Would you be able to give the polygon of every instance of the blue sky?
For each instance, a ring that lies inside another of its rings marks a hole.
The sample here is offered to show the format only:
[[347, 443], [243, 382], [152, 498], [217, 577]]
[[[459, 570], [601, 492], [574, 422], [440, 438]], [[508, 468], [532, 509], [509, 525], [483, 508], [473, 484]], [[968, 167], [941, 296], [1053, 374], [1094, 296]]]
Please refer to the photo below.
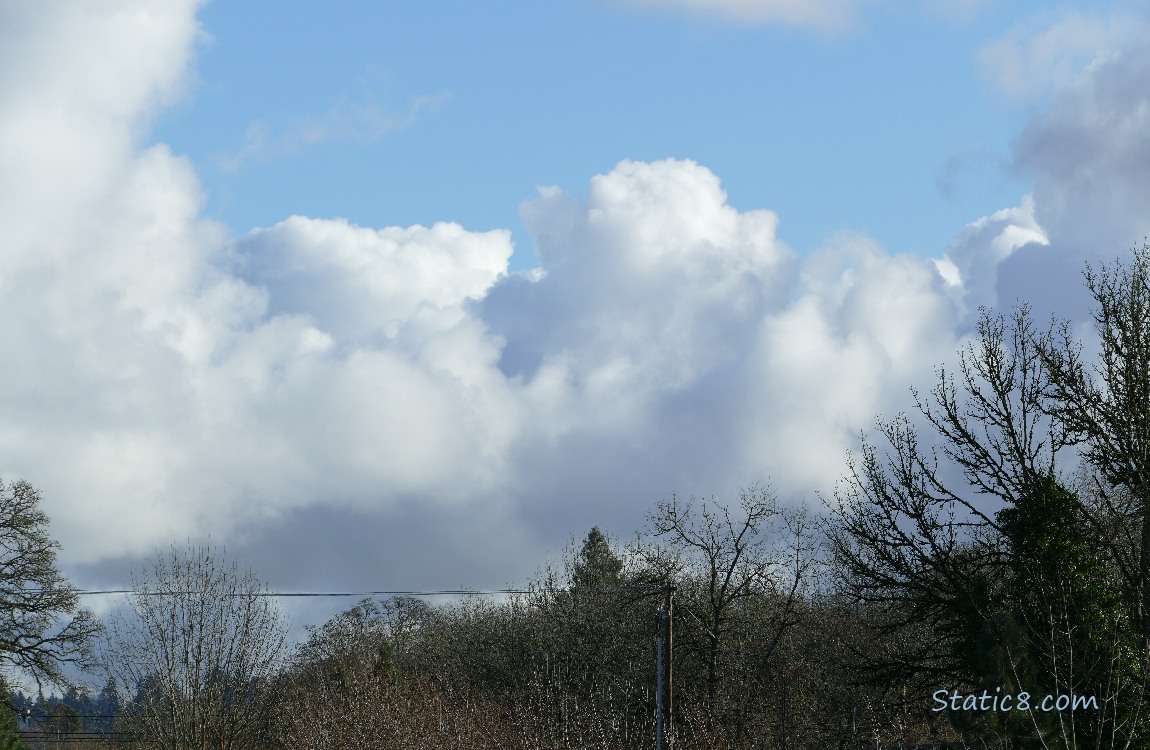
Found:
[[197, 0], [0, 0], [0, 351], [0, 477], [26, 479], [42, 490], [67, 574], [83, 587], [120, 588], [146, 556], [173, 543], [210, 538], [244, 559], [276, 589], [408, 589], [518, 586], [594, 525], [623, 540], [645, 527], [647, 513], [672, 493], [734, 499], [740, 488], [761, 482], [794, 506], [834, 491], [863, 430], [912, 406], [910, 387], [926, 388], [969, 340], [981, 306], [1005, 312], [1022, 299], [1087, 331], [1082, 263], [1117, 257], [1150, 234], [1150, 20], [1136, 3], [992, 3], [975, 0], [602, 0], [579, 2], [202, 3]]
[[471, 229], [511, 228], [517, 245], [513, 269], [536, 266], [532, 244], [516, 209], [543, 184], [579, 193], [591, 175], [607, 171], [621, 160], [693, 159], [717, 173], [738, 209], [769, 207], [781, 216], [781, 238], [801, 253], [812, 251], [838, 230], [866, 231], [892, 251], [937, 255], [970, 219], [1015, 203], [1029, 190], [1027, 178], [1011, 168], [1009, 145], [1033, 102], [1012, 100], [980, 61], [980, 51], [1016, 26], [1044, 16], [1043, 3], [1000, 4], [957, 16], [927, 7], [865, 9], [853, 28], [837, 32], [768, 24], [750, 24], [604, 2], [268, 3], [209, 3], [199, 17], [208, 40], [197, 46], [196, 83], [182, 102], [161, 116], [154, 137], [193, 159], [208, 193], [208, 212], [239, 232], [273, 223], [289, 213], [346, 218], [363, 227], [456, 221]]

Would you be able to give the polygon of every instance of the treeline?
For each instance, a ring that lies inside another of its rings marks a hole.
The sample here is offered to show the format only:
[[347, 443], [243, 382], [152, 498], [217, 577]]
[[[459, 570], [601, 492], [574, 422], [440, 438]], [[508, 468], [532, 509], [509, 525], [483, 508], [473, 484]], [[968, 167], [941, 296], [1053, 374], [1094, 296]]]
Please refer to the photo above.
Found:
[[[1126, 263], [1086, 271], [1097, 337], [1089, 359], [1069, 325], [1038, 325], [1025, 305], [1006, 318], [983, 312], [973, 341], [927, 391], [912, 391], [914, 412], [878, 423], [835, 491], [816, 507], [793, 508], [761, 486], [723, 500], [669, 498], [652, 509], [646, 529], [625, 545], [596, 529], [573, 541], [560, 563], [536, 575], [522, 593], [433, 605], [416, 597], [365, 601], [310, 631], [305, 642], [288, 652], [282, 616], [257, 579], [209, 549], [173, 550], [135, 578], [129, 608], [97, 635], [91, 617], [78, 612], [52, 642], [20, 631], [10, 640], [25, 649], [0, 652], [10, 663], [59, 683], [58, 661], [84, 663], [107, 674], [104, 699], [119, 706], [112, 728], [128, 747], [255, 749], [283, 748], [506, 748], [627, 750], [654, 747], [661, 728], [665, 747], [734, 750], [810, 748], [1142, 748], [1150, 745], [1150, 248], [1144, 246]], [[51, 600], [57, 611], [69, 602], [66, 592]], [[28, 514], [30, 488], [18, 486]], [[35, 643], [57, 644], [39, 655]]]
[[[95, 702], [78, 692], [54, 703], [82, 716], [117, 711], [112, 727], [126, 747], [187, 748], [535, 748], [652, 748], [656, 737], [656, 637], [666, 629], [667, 600], [673, 644], [668, 672], [671, 707], [666, 736], [681, 748], [861, 747], [931, 736], [931, 717], [885, 700], [881, 689], [858, 682], [863, 666], [851, 649], [862, 632], [851, 605], [828, 588], [815, 526], [804, 512], [786, 510], [766, 489], [750, 488], [733, 504], [672, 499], [653, 510], [649, 532], [622, 546], [596, 528], [570, 546], [561, 562], [538, 575], [520, 595], [464, 597], [446, 605], [409, 597], [363, 601], [319, 627], [290, 652], [281, 648], [284, 629], [276, 606], [252, 576], [236, 569], [218, 550], [173, 548], [136, 579], [130, 611], [107, 623], [102, 668], [112, 676]], [[97, 729], [78, 720], [72, 731]]]
[[617, 550], [596, 527], [568, 554], [565, 564], [544, 574], [526, 593], [499, 601], [476, 597], [437, 607], [412, 598], [364, 602], [312, 632], [280, 680], [282, 746], [326, 748], [332, 742], [367, 748], [652, 748], [655, 743], [657, 634], [661, 632], [667, 585], [673, 585], [672, 727], [668, 733], [680, 747], [833, 747], [849, 734], [853, 708], [867, 713], [868, 696], [832, 679], [847, 663], [845, 610], [829, 620], [835, 605], [815, 595], [813, 534], [801, 515], [784, 513], [766, 492], [748, 489], [737, 509], [671, 502], [657, 511], [666, 533]]

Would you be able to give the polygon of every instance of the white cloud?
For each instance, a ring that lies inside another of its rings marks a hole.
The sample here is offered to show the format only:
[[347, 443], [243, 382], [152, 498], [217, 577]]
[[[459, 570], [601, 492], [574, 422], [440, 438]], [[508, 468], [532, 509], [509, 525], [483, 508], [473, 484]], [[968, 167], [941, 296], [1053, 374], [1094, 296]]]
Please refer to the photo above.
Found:
[[391, 227], [375, 230], [351, 226], [344, 220], [323, 220], [294, 216], [268, 229], [256, 229], [238, 243], [246, 279], [269, 288], [273, 313], [287, 312], [311, 315], [342, 344], [361, 344], [376, 338], [396, 339], [406, 327], [421, 326], [409, 336], [423, 337], [462, 320], [464, 302], [480, 298], [505, 271], [512, 251], [509, 232], [502, 230], [476, 234], [450, 223], [439, 223], [432, 227]]
[[840, 31], [852, 23], [861, 0], [615, 0], [628, 5], [647, 8], [681, 10], [694, 14], [743, 23], [754, 24], [764, 24], [773, 23], [812, 28], [823, 31]]
[[[968, 224], [945, 251], [943, 258], [935, 260], [936, 269], [946, 282], [955, 302], [966, 316], [973, 316], [980, 307], [996, 308], [1000, 306], [997, 297], [997, 274], [999, 265], [1017, 249], [1029, 244], [1044, 245], [1049, 244], [1046, 234], [1035, 218], [1035, 204], [1032, 196], [1027, 196], [1020, 207], [1002, 210]], [[1012, 301], [1005, 300], [1005, 307], [1009, 307]]]
[[[693, 162], [667, 161], [651, 163], [622, 162], [609, 173], [592, 178], [586, 203], [550, 190], [522, 208], [547, 274], [536, 283], [517, 278], [493, 291], [485, 301], [485, 319], [509, 339], [505, 364], [512, 375], [529, 368], [527, 363], [545, 364], [544, 382], [569, 382], [582, 394], [616, 404], [607, 410], [583, 410], [583, 414], [621, 417], [655, 394], [690, 383], [709, 370], [741, 357], [740, 340], [782, 292], [793, 264], [793, 253], [775, 239], [776, 215], [767, 211], [737, 212], [728, 205], [716, 175]], [[518, 317], [523, 308], [536, 309], [528, 319]]]
[[1056, 15], [1047, 13], [1026, 24], [1016, 26], [1001, 38], [984, 46], [979, 53], [979, 60], [985, 75], [1004, 93], [1013, 100], [1028, 104], [1039, 101], [1056, 88], [1063, 89], [1088, 80], [1092, 69], [1144, 40], [1149, 26], [1144, 18], [1120, 14], [1106, 16], [1089, 15], [1073, 10], [1066, 10]]
[[41, 3], [5, 3], [0, 10], [0, 172], [4, 177], [0, 206], [0, 223], [9, 242], [39, 242], [41, 256], [56, 254], [60, 246], [46, 237], [63, 242], [92, 230], [92, 224], [61, 223], [58, 217], [85, 210], [92, 199], [104, 193], [116, 170], [125, 168], [132, 148], [157, 109], [183, 92], [193, 41], [200, 32], [193, 16], [199, 1], [177, 0], [162, 6], [123, 2], [78, 4], [48, 1]]
[[[822, 32], [837, 33], [850, 29], [857, 25], [859, 15], [868, 6], [884, 5], [880, 0], [611, 0], [617, 4], [631, 7], [684, 12], [694, 16], [750, 25], [762, 25], [775, 24], [807, 28]], [[952, 22], [963, 23], [973, 20], [987, 4], [987, 0], [921, 0], [920, 4], [928, 13]]]
[[[775, 237], [776, 216], [766, 211], [737, 212], [730, 207], [714, 173], [692, 162], [671, 160], [652, 163], [625, 162], [592, 180], [585, 203], [550, 189], [523, 209], [548, 273], [532, 281], [515, 277], [494, 288], [483, 303], [482, 318], [507, 341], [501, 366], [524, 381], [536, 423], [545, 425], [546, 450], [578, 450], [582, 462], [597, 466], [629, 454], [650, 466], [646, 475], [654, 487], [681, 476], [680, 491], [735, 490], [731, 483], [770, 478], [787, 493], [809, 492], [842, 472], [844, 451], [876, 414], [904, 402], [908, 386], [930, 375], [932, 365], [953, 353], [956, 307], [931, 263], [912, 257], [889, 258], [869, 238], [844, 236], [803, 262]], [[612, 494], [598, 476], [581, 480], [593, 486], [578, 494]], [[579, 435], [598, 435], [599, 446], [585, 445]], [[532, 464], [547, 460], [530, 451]]]
[[451, 97], [448, 91], [416, 97], [403, 112], [397, 112], [383, 106], [374, 94], [366, 93], [355, 101], [344, 99], [320, 114], [300, 117], [277, 128], [265, 121], [258, 121], [248, 126], [241, 145], [234, 153], [219, 155], [216, 160], [224, 172], [236, 172], [252, 161], [267, 161], [294, 155], [307, 148], [326, 141], [355, 141], [361, 143], [372, 143], [413, 126], [423, 114], [443, 106]]
[[[540, 275], [504, 277], [511, 248], [507, 231], [472, 233], [456, 225], [371, 229], [333, 220], [293, 217], [232, 242], [221, 228], [200, 218], [200, 187], [188, 163], [161, 146], [140, 149], [127, 141], [101, 159], [73, 161], [69, 180], [90, 186], [70, 202], [8, 217], [0, 315], [21, 323], [0, 331], [0, 345], [20, 356], [0, 382], [8, 422], [0, 434], [4, 472], [26, 476], [45, 488], [71, 561], [92, 561], [210, 532], [222, 539], [323, 508], [332, 513], [400, 514], [413, 503], [427, 514], [504, 517], [507, 533], [520, 533], [526, 523], [514, 512], [547, 516], [533, 532], [544, 535], [590, 493], [606, 498], [626, 487], [676, 478], [700, 491], [722, 491], [774, 472], [791, 489], [836, 466], [856, 420], [904, 388], [926, 338], [920, 334], [947, 304], [942, 284], [923, 261], [888, 260], [867, 243], [844, 243], [803, 264], [777, 237], [773, 212], [733, 210], [714, 173], [690, 161], [626, 162], [591, 180], [585, 200], [548, 189], [522, 209], [545, 265]], [[791, 392], [819, 401], [821, 410], [801, 420]], [[815, 449], [807, 469], [787, 466], [795, 445]], [[533, 541], [509, 539], [503, 545], [510, 557]]]
[[[90, 563], [211, 532], [218, 540], [243, 539], [279, 566], [265, 574], [295, 582], [320, 569], [344, 583], [386, 568], [400, 586], [484, 584], [476, 575], [522, 576], [531, 554], [595, 523], [624, 532], [638, 527], [652, 502], [674, 491], [726, 495], [746, 483], [768, 479], [791, 497], [832, 486], [857, 435], [876, 416], [906, 409], [908, 386], [931, 382], [933, 365], [952, 357], [979, 303], [1008, 307], [1018, 295], [1057, 307], [1066, 299], [1091, 236], [1109, 242], [1146, 226], [1146, 54], [1129, 52], [1097, 65], [1027, 129], [1017, 144], [1017, 164], [1035, 178], [1034, 199], [970, 224], [938, 261], [888, 254], [864, 235], [842, 235], [803, 259], [780, 241], [773, 212], [734, 210], [714, 173], [692, 161], [623, 162], [590, 180], [585, 198], [546, 188], [521, 208], [544, 265], [539, 273], [505, 276], [512, 245], [507, 231], [471, 232], [460, 226], [362, 228], [341, 220], [294, 217], [236, 239], [202, 216], [200, 187], [191, 165], [162, 146], [144, 146], [137, 136], [152, 111], [180, 90], [196, 29], [193, 5], [155, 4], [116, 4], [121, 13], [95, 18], [73, 2], [48, 5], [53, 23], [4, 8], [0, 57], [23, 72], [0, 81], [0, 348], [7, 356], [0, 383], [0, 475], [25, 477], [43, 488], [70, 563]], [[56, 55], [65, 42], [82, 42], [80, 54]]]
[[[195, 3], [124, 2], [96, 6], [44, 2], [35, 14], [7, 4], [0, 42], [6, 76], [0, 80], [0, 315], [9, 323], [0, 330], [0, 343], [12, 361], [0, 381], [6, 423], [0, 433], [0, 473], [26, 477], [43, 488], [68, 560], [90, 561], [212, 531], [224, 534], [246, 519], [273, 517], [309, 503], [382, 506], [408, 491], [454, 503], [459, 485], [481, 495], [501, 483], [500, 458], [517, 417], [495, 368], [499, 344], [462, 310], [504, 271], [511, 249], [507, 232], [473, 234], [453, 225], [367, 231], [339, 222], [294, 218], [233, 245], [222, 228], [200, 217], [201, 191], [191, 165], [162, 146], [141, 148], [137, 139], [153, 110], [180, 92], [195, 37]], [[400, 337], [395, 342], [370, 339], [376, 330]], [[324, 283], [309, 289], [302, 273]]]
[[[690, 161], [625, 162], [591, 180], [585, 199], [548, 189], [522, 209], [545, 266], [539, 274], [504, 277], [512, 246], [507, 231], [475, 233], [453, 224], [371, 230], [335, 220], [295, 217], [235, 240], [200, 216], [201, 192], [191, 165], [162, 146], [142, 148], [122, 133], [181, 81], [177, 70], [120, 113], [78, 106], [57, 123], [62, 141], [76, 135], [101, 158], [87, 159], [45, 151], [5, 150], [51, 194], [58, 185], [75, 190], [63, 204], [41, 197], [20, 214], [6, 214], [0, 316], [20, 323], [0, 330], [0, 345], [17, 355], [0, 382], [6, 424], [0, 432], [1, 471], [27, 477], [45, 488], [69, 560], [90, 562], [209, 532], [221, 540], [286, 523], [282, 545], [305, 544], [292, 522], [322, 508], [332, 534], [361, 517], [392, 518], [420, 509], [413, 528], [452, 513], [442, 533], [463, 535], [472, 517], [505, 534], [506, 569], [523, 569], [516, 555], [533, 548], [532, 536], [567, 535], [578, 514], [599, 507], [611, 520], [646, 511], [652, 496], [611, 505], [620, 492], [727, 491], [770, 474], [792, 491], [837, 468], [858, 420], [885, 405], [948, 339], [923, 332], [946, 327], [947, 293], [927, 262], [885, 258], [871, 243], [845, 240], [803, 263], [778, 239], [774, 213], [733, 209], [713, 172]], [[53, 111], [74, 84], [65, 76], [24, 103], [26, 112]], [[426, 554], [427, 543], [392, 535], [414, 555]], [[0, 121], [3, 139], [27, 126], [14, 117]], [[194, 20], [186, 12], [185, 48], [195, 36]], [[347, 575], [365, 551], [348, 550]], [[106, 120], [105, 129], [89, 130], [90, 118]]]
[[845, 451], [855, 447], [859, 430], [870, 426], [876, 416], [905, 410], [909, 386], [931, 381], [933, 365], [953, 358], [960, 320], [931, 264], [912, 256], [890, 257], [868, 237], [843, 234], [806, 260], [795, 292], [795, 301], [762, 320], [745, 373], [746, 390], [737, 396], [743, 408], [737, 447], [748, 467], [757, 466], [793, 492], [827, 490], [844, 469]]

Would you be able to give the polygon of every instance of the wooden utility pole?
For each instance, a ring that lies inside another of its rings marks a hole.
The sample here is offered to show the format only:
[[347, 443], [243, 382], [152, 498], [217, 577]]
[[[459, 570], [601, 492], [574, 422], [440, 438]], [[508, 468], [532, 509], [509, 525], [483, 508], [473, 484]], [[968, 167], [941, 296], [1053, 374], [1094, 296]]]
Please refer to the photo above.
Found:
[[673, 631], [672, 627], [673, 597], [676, 586], [665, 584], [662, 588], [663, 600], [660, 621], [660, 634], [657, 640], [657, 674], [656, 697], [657, 706], [656, 727], [657, 750], [668, 750], [674, 746], [672, 717], [673, 701], [672, 679], [673, 667]]
[[664, 633], [666, 654], [665, 658], [666, 684], [666, 699], [665, 703], [666, 715], [666, 729], [668, 748], [674, 748], [673, 715], [673, 684], [672, 680], [673, 674], [673, 598], [676, 586], [668, 585], [664, 587]]
[[664, 659], [664, 639], [661, 634], [656, 641], [656, 664], [657, 668], [656, 691], [656, 750], [665, 750], [665, 709], [664, 670], [665, 666]]

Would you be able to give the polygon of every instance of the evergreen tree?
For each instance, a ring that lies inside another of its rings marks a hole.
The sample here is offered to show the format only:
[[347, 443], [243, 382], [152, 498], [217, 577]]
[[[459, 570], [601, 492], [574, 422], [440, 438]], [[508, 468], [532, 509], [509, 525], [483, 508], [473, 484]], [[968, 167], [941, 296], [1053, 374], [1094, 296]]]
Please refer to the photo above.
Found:
[[17, 719], [15, 714], [6, 707], [0, 710], [0, 750], [29, 750], [27, 746], [20, 737], [17, 727]]
[[15, 700], [5, 680], [0, 676], [0, 750], [28, 750], [27, 746], [20, 738], [17, 715], [15, 711]]
[[112, 732], [116, 721], [123, 712], [123, 704], [122, 699], [113, 679], [109, 676], [95, 701], [94, 710], [89, 713], [96, 717], [91, 720], [90, 728], [94, 731], [104, 733]]
[[572, 573], [572, 585], [578, 589], [596, 589], [616, 587], [620, 584], [624, 564], [611, 548], [608, 539], [597, 526], [591, 529], [583, 543], [577, 559], [574, 563]]
[[51, 704], [41, 726], [45, 733], [60, 736], [83, 732], [83, 719], [78, 710], [63, 700], [58, 700]]

